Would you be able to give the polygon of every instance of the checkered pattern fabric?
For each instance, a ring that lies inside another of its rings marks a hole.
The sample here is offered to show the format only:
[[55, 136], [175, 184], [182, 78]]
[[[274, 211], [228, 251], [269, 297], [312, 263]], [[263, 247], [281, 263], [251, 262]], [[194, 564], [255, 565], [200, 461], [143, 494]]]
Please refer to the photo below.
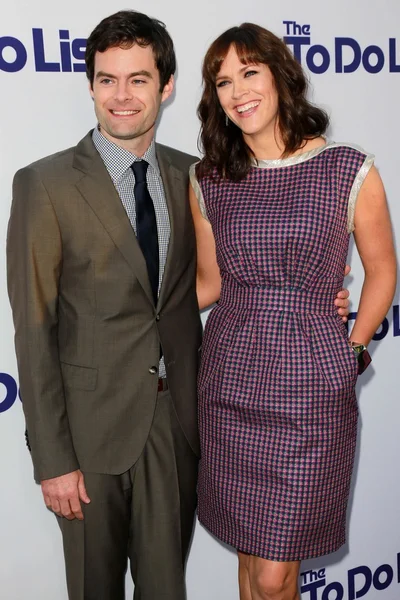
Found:
[[355, 392], [357, 361], [347, 341], [347, 331], [334, 307], [335, 295], [342, 285], [349, 240], [347, 228], [348, 199], [368, 156], [358, 149], [347, 145], [332, 144], [312, 153], [303, 153], [298, 160], [262, 161], [265, 168], [253, 167], [246, 179], [238, 183], [207, 177], [200, 181], [205, 207], [215, 235], [218, 262], [222, 276], [222, 296], [206, 322], [198, 384], [199, 398], [199, 420], [202, 456], [199, 479], [199, 520], [217, 537], [240, 551], [277, 561], [303, 560], [336, 551], [345, 541], [346, 512], [356, 444], [358, 410]]
[[[136, 216], [134, 192], [135, 178], [131, 166], [134, 161], [144, 160], [149, 163], [146, 178], [149, 192], [153, 201], [156, 217], [159, 245], [159, 291], [161, 286], [167, 256], [170, 234], [170, 223], [163, 184], [157, 160], [154, 139], [145, 153], [141, 158], [135, 155], [107, 139], [96, 126], [92, 135], [93, 142], [103, 161], [117, 191], [136, 235]], [[161, 359], [159, 369], [159, 377], [166, 377], [164, 359]]]

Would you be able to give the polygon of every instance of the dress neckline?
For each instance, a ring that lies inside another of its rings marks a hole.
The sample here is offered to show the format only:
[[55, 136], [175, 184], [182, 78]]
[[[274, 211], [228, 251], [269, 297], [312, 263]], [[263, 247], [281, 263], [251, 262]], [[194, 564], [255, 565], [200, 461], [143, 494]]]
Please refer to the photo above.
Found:
[[252, 166], [256, 168], [268, 168], [266, 169], [284, 167], [299, 164], [304, 162], [316, 156], [328, 148], [333, 146], [336, 143], [327, 141], [322, 145], [305, 152], [294, 155], [286, 158], [278, 159], [254, 159]]

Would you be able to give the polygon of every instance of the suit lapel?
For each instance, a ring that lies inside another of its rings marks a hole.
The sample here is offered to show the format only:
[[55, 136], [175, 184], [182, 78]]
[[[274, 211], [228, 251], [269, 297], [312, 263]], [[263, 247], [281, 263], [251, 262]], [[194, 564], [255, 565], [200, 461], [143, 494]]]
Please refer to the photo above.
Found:
[[162, 306], [174, 285], [176, 279], [179, 275], [178, 263], [183, 251], [183, 220], [182, 199], [186, 198], [188, 192], [185, 186], [186, 180], [183, 173], [172, 164], [169, 159], [166, 152], [158, 144], [156, 147], [158, 161], [164, 188], [169, 216], [171, 230], [167, 256], [162, 283], [157, 306]]
[[90, 206], [135, 274], [149, 299], [153, 303], [151, 287], [148, 276], [146, 263], [127, 215], [112, 181], [100, 156], [94, 147], [91, 137], [91, 132], [76, 146], [73, 166], [85, 175], [77, 182], [76, 186], [86, 201]]

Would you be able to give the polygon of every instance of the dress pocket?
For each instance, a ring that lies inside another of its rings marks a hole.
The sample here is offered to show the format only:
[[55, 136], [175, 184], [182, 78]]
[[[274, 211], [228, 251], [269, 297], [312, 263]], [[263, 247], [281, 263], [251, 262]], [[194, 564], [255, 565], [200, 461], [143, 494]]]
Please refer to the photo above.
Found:
[[201, 351], [201, 358], [198, 379], [198, 392], [203, 391], [213, 380], [216, 373], [222, 369], [236, 338], [238, 328], [234, 312], [217, 306], [212, 311], [206, 323]]
[[341, 319], [341, 317], [337, 316], [334, 321], [335, 325], [337, 329], [344, 348], [345, 355], [347, 355], [348, 361], [350, 365], [353, 370], [355, 376], [358, 376], [358, 361], [354, 351], [351, 347], [349, 343], [348, 333], [347, 329], [345, 325]]

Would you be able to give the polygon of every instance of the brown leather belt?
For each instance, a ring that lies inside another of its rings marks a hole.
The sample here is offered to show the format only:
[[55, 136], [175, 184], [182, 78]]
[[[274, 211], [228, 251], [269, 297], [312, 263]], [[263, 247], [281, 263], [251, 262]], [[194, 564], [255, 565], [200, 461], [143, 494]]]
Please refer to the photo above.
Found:
[[168, 389], [168, 385], [167, 380], [166, 378], [159, 378], [158, 381], [158, 392], [164, 391]]

